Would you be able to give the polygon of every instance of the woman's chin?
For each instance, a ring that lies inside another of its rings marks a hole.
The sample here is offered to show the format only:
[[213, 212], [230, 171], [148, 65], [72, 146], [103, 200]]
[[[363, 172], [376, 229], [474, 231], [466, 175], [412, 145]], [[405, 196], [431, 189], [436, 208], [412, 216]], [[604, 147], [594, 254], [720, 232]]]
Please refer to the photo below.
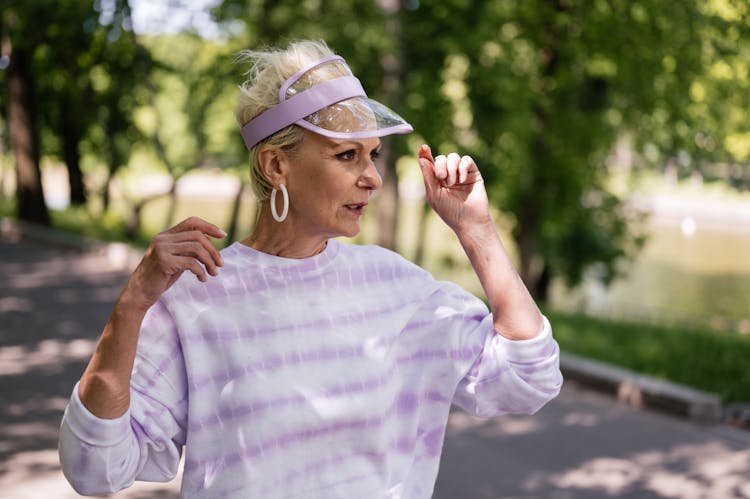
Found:
[[351, 238], [355, 237], [360, 233], [361, 229], [359, 225], [359, 223], [358, 222], [355, 226], [348, 228], [344, 231], [342, 231], [341, 236], [344, 237]]

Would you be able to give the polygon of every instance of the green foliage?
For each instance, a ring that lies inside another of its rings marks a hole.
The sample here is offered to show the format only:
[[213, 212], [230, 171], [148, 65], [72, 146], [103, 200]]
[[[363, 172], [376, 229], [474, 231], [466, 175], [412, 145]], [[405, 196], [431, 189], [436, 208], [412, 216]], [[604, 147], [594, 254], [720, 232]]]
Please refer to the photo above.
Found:
[[[96, 164], [106, 164], [110, 176], [127, 164], [134, 149], [147, 149], [176, 178], [198, 166], [244, 169], [246, 154], [232, 116], [235, 91], [245, 69], [231, 62], [238, 49], [284, 44], [295, 38], [322, 38], [346, 58], [372, 97], [388, 102], [416, 126], [413, 137], [392, 137], [397, 156], [425, 141], [438, 152], [457, 150], [473, 155], [481, 166], [494, 205], [512, 217], [523, 277], [541, 299], [549, 276], [561, 276], [573, 286], [591, 269], [606, 282], [616, 277], [620, 262], [636, 253], [642, 241], [638, 229], [639, 215], [628, 211], [617, 194], [608, 189], [612, 151], [617, 139], [627, 137], [635, 152], [632, 167], [654, 168], [673, 162], [685, 173], [708, 169], [709, 162], [746, 162], [750, 156], [750, 124], [746, 112], [750, 82], [750, 8], [744, 0], [665, 2], [658, 0], [496, 0], [491, 2], [416, 0], [223, 0], [211, 12], [224, 28], [225, 39], [205, 40], [192, 33], [137, 38], [129, 29], [129, 9], [126, 0], [72, 2], [7, 0], [2, 19], [15, 15], [16, 42], [33, 52], [45, 154], [60, 155], [62, 129], [79, 128], [81, 151]], [[749, 177], [739, 167], [725, 169], [737, 184]]]
[[[656, 110], [675, 120], [686, 103], [686, 81], [700, 69], [700, 45], [694, 44], [698, 12], [696, 5], [654, 1], [518, 2], [503, 0], [494, 2], [422, 2], [417, 10], [404, 12], [403, 22], [409, 65], [407, 94], [421, 94], [420, 99], [406, 99], [407, 115], [428, 140], [449, 149], [457, 146], [478, 158], [495, 203], [516, 219], [515, 236], [520, 248], [522, 274], [534, 291], [543, 271], [564, 277], [570, 286], [579, 283], [586, 269], [596, 264], [600, 276], [607, 282], [617, 275], [618, 262], [638, 251], [640, 237], [630, 230], [639, 217], [623, 209], [622, 201], [605, 187], [609, 174], [606, 159], [619, 134], [630, 133], [641, 143], [652, 139], [654, 128], [642, 126]], [[665, 70], [665, 60], [673, 62]]]
[[750, 356], [750, 337], [710, 330], [659, 326], [600, 320], [578, 315], [570, 315], [545, 311], [553, 326], [555, 337], [563, 350], [578, 354], [654, 376], [720, 394], [724, 403], [750, 401], [750, 372], [747, 368], [747, 360]]
[[[147, 55], [140, 49], [130, 28], [130, 10], [126, 0], [113, 0], [108, 2], [67, 0], [62, 1], [38, 0], [27, 2], [9, 0], [3, 13], [2, 34], [20, 57], [27, 53], [32, 62], [32, 91], [35, 108], [31, 110], [42, 139], [41, 155], [76, 161], [67, 167], [77, 170], [78, 153], [93, 155], [109, 166], [111, 173], [127, 162], [132, 145], [139, 137], [130, 120], [135, 101], [137, 78], [146, 73], [148, 66]], [[0, 87], [0, 103], [7, 99], [6, 84]]]
[[174, 178], [178, 178], [193, 168], [201, 166], [227, 167], [243, 164], [246, 152], [237, 132], [237, 125], [233, 119], [233, 112], [236, 87], [231, 82], [233, 47], [223, 43], [202, 39], [192, 33], [179, 35], [143, 37], [143, 44], [149, 51], [154, 62], [153, 70], [146, 81], [148, 99], [137, 111], [138, 128], [153, 144], [160, 160]]

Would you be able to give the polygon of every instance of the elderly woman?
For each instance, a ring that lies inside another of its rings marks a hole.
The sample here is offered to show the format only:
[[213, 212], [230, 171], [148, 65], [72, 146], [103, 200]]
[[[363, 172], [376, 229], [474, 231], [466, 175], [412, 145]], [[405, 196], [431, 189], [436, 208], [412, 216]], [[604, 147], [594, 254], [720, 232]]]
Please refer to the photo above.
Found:
[[253, 234], [218, 253], [208, 238], [223, 238], [220, 228], [194, 217], [156, 236], [117, 301], [93, 357], [73, 393], [61, 426], [60, 453], [64, 471], [76, 491], [96, 495], [126, 488], [136, 480], [167, 481], [175, 476], [184, 447], [185, 458], [181, 495], [186, 498], [428, 498], [432, 495], [451, 403], [479, 416], [534, 412], [557, 394], [561, 385], [557, 347], [547, 323], [514, 270], [492, 222], [481, 174], [470, 156], [433, 156], [426, 145], [417, 152], [429, 203], [459, 238], [489, 300], [490, 308], [454, 284], [434, 280], [428, 273], [384, 248], [346, 244], [335, 238], [356, 236], [365, 207], [382, 182], [374, 163], [384, 135], [410, 132], [412, 127], [387, 107], [368, 98], [346, 64], [321, 42], [301, 41], [283, 50], [245, 53], [252, 66], [249, 79], [241, 88], [237, 116], [250, 155], [255, 191], [262, 204]]

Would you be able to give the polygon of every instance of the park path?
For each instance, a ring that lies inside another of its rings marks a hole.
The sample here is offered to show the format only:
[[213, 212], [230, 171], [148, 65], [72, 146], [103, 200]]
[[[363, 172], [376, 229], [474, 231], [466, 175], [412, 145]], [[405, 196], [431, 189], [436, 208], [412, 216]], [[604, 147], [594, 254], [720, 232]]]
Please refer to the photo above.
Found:
[[[591, 498], [614, 497], [643, 498], [750, 498], [750, 433], [723, 426], [700, 426], [665, 415], [623, 406], [614, 399], [567, 382], [561, 395], [536, 415], [477, 420], [457, 411], [452, 414], [434, 499], [515, 498]], [[47, 241], [25, 239], [6, 225], [0, 231], [0, 498], [78, 498], [61, 475], [56, 449], [58, 425], [71, 390], [94, 347], [96, 338], [126, 277], [126, 269], [132, 265], [119, 251], [64, 249]], [[139, 484], [112, 497], [127, 499], [177, 498], [179, 486], [177, 481], [167, 484]]]

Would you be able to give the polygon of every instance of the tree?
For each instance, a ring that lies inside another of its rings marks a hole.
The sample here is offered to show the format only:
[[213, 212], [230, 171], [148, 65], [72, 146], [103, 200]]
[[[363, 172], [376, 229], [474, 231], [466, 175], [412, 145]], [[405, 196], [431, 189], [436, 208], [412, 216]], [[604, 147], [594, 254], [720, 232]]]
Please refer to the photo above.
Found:
[[[101, 192], [103, 211], [108, 210], [110, 205], [110, 185], [117, 172], [128, 163], [133, 148], [138, 144], [144, 142], [145, 138], [134, 122], [135, 110], [148, 103], [148, 93], [143, 81], [148, 81], [153, 62], [149, 51], [141, 45], [132, 31], [119, 30], [116, 36], [111, 35], [112, 31], [101, 29], [95, 33], [92, 43], [91, 52], [98, 55], [89, 70], [90, 102], [91, 115], [88, 119], [90, 123], [81, 145], [82, 152], [101, 159], [106, 166], [107, 174]], [[123, 19], [113, 18], [109, 25], [119, 26], [127, 23], [126, 18], [130, 14], [124, 9], [118, 12]]]
[[4, 51], [9, 53], [10, 59], [7, 75], [8, 122], [18, 171], [18, 209], [20, 218], [47, 224], [49, 220], [42, 193], [39, 158], [42, 153], [60, 155], [67, 166], [72, 204], [83, 204], [87, 200], [80, 164], [80, 144], [97, 116], [96, 109], [88, 105], [93, 101], [92, 76], [96, 76], [95, 68], [112, 53], [106, 50], [119, 39], [122, 32], [129, 29], [129, 8], [126, 0], [112, 0], [108, 2], [39, 0], [34, 2], [10, 1], [3, 13], [2, 32]]
[[19, 219], [44, 225], [49, 225], [49, 216], [44, 200], [39, 163], [39, 137], [35, 104], [34, 79], [32, 73], [33, 45], [29, 44], [23, 35], [26, 30], [26, 23], [17, 4], [6, 5], [2, 13], [2, 42], [3, 56], [9, 58], [6, 77], [7, 95], [7, 121], [10, 132], [10, 143], [14, 154], [16, 166], [16, 207]]
[[[634, 217], [619, 198], [607, 189], [606, 157], [620, 133], [629, 132], [641, 137], [641, 124], [660, 105], [667, 105], [676, 118], [690, 80], [700, 69], [699, 47], [693, 41], [698, 18], [695, 6], [685, 2], [677, 6], [656, 1], [599, 1], [575, 2], [566, 0], [519, 2], [504, 0], [476, 4], [455, 0], [441, 3], [423, 2], [416, 11], [407, 11], [403, 25], [408, 28], [409, 68], [426, 60], [440, 76], [440, 87], [428, 86], [429, 80], [418, 69], [407, 81], [406, 92], [423, 95], [406, 101], [420, 104], [408, 115], [431, 141], [452, 148], [457, 145], [476, 156], [485, 173], [493, 202], [515, 218], [514, 234], [519, 251], [521, 276], [538, 299], [544, 300], [552, 276], [563, 276], [570, 286], [579, 283], [586, 269], [596, 266], [605, 282], [616, 276], [619, 262], [637, 249], [639, 238], [628, 229]], [[670, 57], [676, 61], [669, 74], [664, 68], [664, 59]], [[416, 44], [418, 38], [438, 41], [430, 44]]]
[[[718, 179], [740, 189], [750, 189], [750, 119], [745, 111], [750, 84], [750, 76], [748, 62], [750, 55], [750, 5], [742, 0], [714, 0], [705, 2], [698, 2], [696, 6], [700, 20], [692, 37], [699, 50], [701, 71], [684, 83], [684, 90], [679, 96], [680, 106], [669, 105], [673, 98], [659, 106], [646, 123], [650, 134], [641, 141], [640, 148], [649, 147], [643, 159], [647, 164], [676, 165], [679, 175], [686, 176], [696, 172], [709, 179]], [[670, 70], [683, 54], [675, 54], [676, 59], [666, 61]], [[663, 127], [666, 121], [674, 124], [668, 128]]]
[[[226, 83], [231, 80], [224, 75], [233, 70], [231, 56], [224, 44], [203, 40], [193, 33], [183, 33], [178, 35], [141, 37], [142, 44], [149, 50], [152, 67], [147, 77], [143, 79], [145, 100], [136, 111], [136, 124], [141, 134], [145, 137], [156, 159], [171, 177], [171, 186], [167, 194], [171, 200], [164, 225], [173, 224], [177, 201], [176, 190], [180, 179], [191, 170], [201, 167], [233, 167], [240, 164], [240, 157], [244, 156], [236, 125], [230, 118], [234, 104], [234, 87]], [[131, 236], [137, 231], [139, 224], [138, 214], [143, 205], [158, 195], [138, 200], [135, 205]], [[213, 120], [218, 108], [221, 119]]]

